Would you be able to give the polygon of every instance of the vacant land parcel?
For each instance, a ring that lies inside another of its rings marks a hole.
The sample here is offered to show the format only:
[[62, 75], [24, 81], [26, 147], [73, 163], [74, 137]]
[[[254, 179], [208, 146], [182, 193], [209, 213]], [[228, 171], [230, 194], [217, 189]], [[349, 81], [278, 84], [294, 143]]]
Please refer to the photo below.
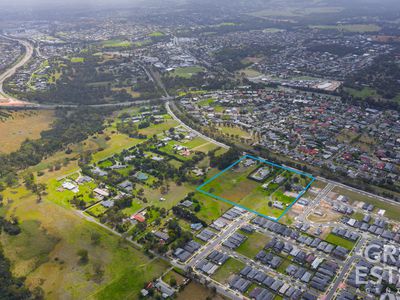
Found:
[[311, 175], [266, 161], [262, 159], [246, 155], [230, 166], [207, 181], [197, 188], [198, 191], [213, 198], [235, 205], [257, 214], [275, 221], [279, 220], [304, 193], [310, 186], [314, 179]]

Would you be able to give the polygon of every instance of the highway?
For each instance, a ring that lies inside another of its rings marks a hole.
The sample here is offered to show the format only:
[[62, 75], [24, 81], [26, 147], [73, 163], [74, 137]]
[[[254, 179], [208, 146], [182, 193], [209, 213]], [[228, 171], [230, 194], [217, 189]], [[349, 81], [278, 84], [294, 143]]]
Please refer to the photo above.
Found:
[[0, 75], [0, 102], [5, 102], [9, 105], [12, 106], [24, 104], [28, 104], [27, 102], [16, 99], [11, 96], [7, 95], [4, 90], [4, 82], [15, 74], [17, 70], [26, 64], [30, 60], [32, 56], [34, 51], [34, 47], [29, 41], [15, 38], [3, 35], [0, 36], [3, 38], [19, 42], [21, 44], [25, 47], [25, 52], [22, 58], [20, 59], [8, 69]]
[[[4, 82], [15, 74], [17, 70], [25, 65], [32, 58], [35, 48], [29, 41], [12, 37], [10, 36], [1, 35], [2, 38], [18, 42], [25, 47], [25, 52], [22, 58], [21, 58], [14, 64], [0, 75], [0, 108], [7, 109], [19, 108], [24, 109], [36, 109], [51, 110], [59, 108], [67, 108], [90, 107], [96, 108], [117, 107], [128, 107], [134, 105], [146, 104], [153, 101], [168, 101], [173, 99], [173, 97], [169, 96], [163, 85], [161, 87], [167, 96], [165, 97], [153, 99], [147, 99], [125, 102], [109, 103], [89, 105], [75, 104], [43, 104], [33, 103], [17, 99], [7, 94], [4, 90]], [[148, 70], [144, 68], [149, 77], [153, 80], [152, 74]], [[159, 80], [154, 79], [158, 83], [160, 84]], [[39, 55], [41, 55], [39, 51]]]

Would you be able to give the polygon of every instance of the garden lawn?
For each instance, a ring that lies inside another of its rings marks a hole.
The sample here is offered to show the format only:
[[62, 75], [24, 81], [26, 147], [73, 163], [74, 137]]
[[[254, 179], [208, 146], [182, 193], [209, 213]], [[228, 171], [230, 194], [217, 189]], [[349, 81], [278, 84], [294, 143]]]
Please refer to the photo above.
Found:
[[218, 127], [218, 128], [222, 133], [232, 135], [232, 134], [236, 136], [237, 135], [240, 137], [249, 138], [250, 136], [250, 134], [246, 131], [238, 127], [232, 127], [220, 126], [222, 127]]
[[104, 214], [107, 210], [108, 209], [103, 206], [104, 205], [98, 204], [94, 206], [85, 211], [87, 213], [92, 216], [96, 217], [97, 218]]
[[[169, 186], [169, 190], [167, 194], [162, 194], [160, 188], [156, 189], [146, 186], [142, 186], [144, 190], [144, 195], [148, 201], [148, 205], [154, 205], [158, 207], [163, 207], [167, 209], [170, 209], [186, 197], [189, 192], [193, 192], [195, 190], [194, 186], [193, 186], [188, 183], [184, 183], [180, 186], [175, 183], [170, 181], [168, 182]], [[164, 198], [166, 201], [160, 201], [160, 198]], [[137, 184], [137, 189], [139, 189], [141, 185]]]
[[163, 123], [157, 124], [153, 124], [148, 127], [149, 128], [139, 129], [139, 133], [146, 135], [149, 137], [153, 137], [151, 136], [156, 135], [163, 133], [163, 132], [168, 130], [173, 127], [176, 127], [178, 124], [175, 120], [171, 119], [165, 119]]
[[174, 270], [172, 269], [162, 278], [165, 283], [169, 284], [173, 278], [176, 280], [178, 286], [182, 285], [185, 279], [185, 277], [178, 273]]

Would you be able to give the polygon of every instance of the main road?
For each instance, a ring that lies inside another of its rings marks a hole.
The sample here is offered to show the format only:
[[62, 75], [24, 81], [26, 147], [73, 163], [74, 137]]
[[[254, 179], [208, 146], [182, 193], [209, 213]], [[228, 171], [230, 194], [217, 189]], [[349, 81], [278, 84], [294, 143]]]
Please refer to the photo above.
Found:
[[178, 118], [172, 110], [171, 110], [169, 101], [167, 101], [166, 104], [166, 109], [169, 115], [183, 127], [188, 130], [194, 133], [205, 140], [209, 142], [213, 143], [218, 146], [225, 149], [229, 149], [230, 147], [227, 145], [223, 143], [217, 141], [207, 136], [206, 136], [200, 132], [186, 125], [183, 121]]
[[9, 40], [16, 41], [23, 45], [25, 49], [25, 52], [22, 58], [21, 58], [8, 69], [4, 73], [0, 74], [0, 105], [5, 104], [9, 106], [18, 106], [28, 104], [27, 102], [16, 99], [14, 97], [7, 95], [4, 89], [4, 82], [15, 74], [17, 70], [26, 64], [30, 60], [32, 56], [34, 51], [34, 47], [29, 41], [12, 37], [1, 35], [1, 37]]
[[[4, 82], [15, 74], [17, 70], [29, 62], [33, 55], [35, 49], [33, 44], [27, 40], [4, 35], [0, 35], [0, 37], [20, 43], [26, 49], [22, 58], [21, 58], [0, 75], [0, 108], [7, 109], [13, 108], [30, 109], [45, 109], [68, 108], [76, 108], [86, 106], [95, 108], [110, 107], [127, 107], [133, 105], [144, 104], [159, 100], [166, 101], [174, 99], [168, 95], [165, 97], [154, 99], [146, 99], [127, 102], [107, 103], [90, 105], [72, 104], [38, 104], [17, 99], [14, 97], [7, 94], [4, 90]], [[162, 91], [166, 92], [165, 87]], [[147, 75], [151, 78], [151, 74]]]

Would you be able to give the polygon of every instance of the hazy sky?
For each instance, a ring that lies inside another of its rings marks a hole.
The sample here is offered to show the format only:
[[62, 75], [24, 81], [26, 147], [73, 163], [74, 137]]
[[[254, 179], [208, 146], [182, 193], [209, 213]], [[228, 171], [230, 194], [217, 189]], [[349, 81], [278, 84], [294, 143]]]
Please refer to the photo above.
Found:
[[142, 3], [146, 0], [0, 0], [0, 7], [11, 7], [16, 6], [30, 8], [41, 7], [68, 6], [91, 6], [96, 7], [94, 6], [114, 5], [129, 4]]

